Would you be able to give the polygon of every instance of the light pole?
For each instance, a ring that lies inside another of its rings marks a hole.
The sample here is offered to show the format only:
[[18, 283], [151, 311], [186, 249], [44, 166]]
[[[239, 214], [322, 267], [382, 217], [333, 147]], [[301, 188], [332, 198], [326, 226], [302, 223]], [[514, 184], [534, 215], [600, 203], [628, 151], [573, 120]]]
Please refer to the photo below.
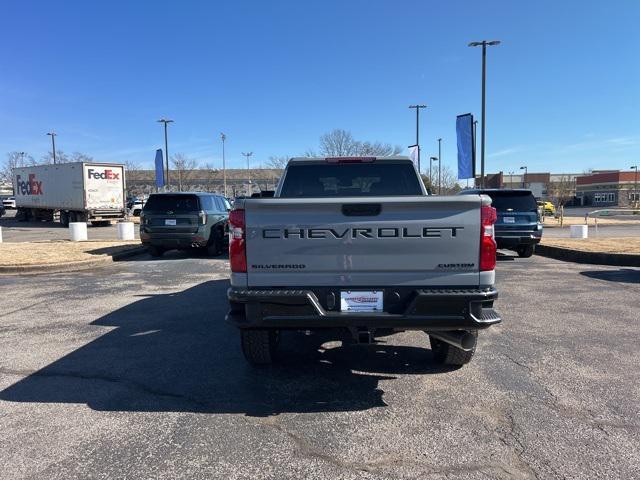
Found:
[[166, 181], [166, 185], [170, 187], [169, 172], [169, 162], [168, 143], [167, 126], [169, 123], [173, 123], [173, 120], [163, 118], [157, 121], [164, 124], [164, 129], [165, 149]]
[[250, 169], [249, 160], [253, 153], [254, 152], [249, 152], [247, 153], [241, 152], [242, 155], [246, 157], [247, 165], [247, 170], [248, 182], [247, 191], [249, 197], [251, 194], [251, 184]]
[[438, 183], [438, 195], [442, 194], [441, 193], [441, 186], [440, 177], [441, 165], [439, 157], [432, 156], [434, 157], [430, 157], [430, 170], [431, 172], [431, 168], [432, 162], [437, 161], [438, 161], [438, 174], [439, 178]]
[[226, 170], [225, 148], [225, 146], [226, 134], [222, 133], [221, 132], [222, 147], [222, 151], [223, 171], [223, 180], [224, 196], [227, 197], [227, 191]]
[[513, 188], [513, 179], [512, 179], [514, 172], [512, 171], [511, 171], [507, 173], [509, 173], [509, 188]]
[[438, 138], [438, 153], [439, 151], [438, 157], [439, 165], [438, 176], [439, 174], [438, 181], [438, 192], [440, 196], [441, 194], [441, 146], [442, 138]]
[[521, 165], [520, 170], [525, 170], [525, 172], [523, 178], [523, 188], [526, 188], [526, 182], [528, 171], [528, 167], [526, 166], [522, 166]]
[[481, 188], [484, 188], [485, 156], [485, 123], [486, 125], [485, 116], [486, 76], [486, 47], [499, 45], [501, 41], [488, 41], [484, 40], [480, 42], [472, 42], [467, 45], [470, 47], [482, 46], [482, 110], [481, 115], [482, 119], [481, 138]]
[[425, 105], [421, 105], [417, 104], [415, 105], [410, 105], [409, 108], [412, 108], [416, 110], [416, 141], [418, 166], [418, 172], [420, 172], [420, 156], [419, 133], [419, 115], [420, 109], [423, 109], [428, 107]]
[[51, 136], [52, 144], [52, 150], [53, 160], [53, 164], [56, 164], [56, 159], [55, 140], [55, 136], [58, 135], [54, 132], [50, 132], [46, 134], [50, 136]]
[[638, 165], [635, 165], [630, 167], [631, 169], [635, 169], [634, 188], [634, 206], [638, 205], [640, 200], [638, 191]]

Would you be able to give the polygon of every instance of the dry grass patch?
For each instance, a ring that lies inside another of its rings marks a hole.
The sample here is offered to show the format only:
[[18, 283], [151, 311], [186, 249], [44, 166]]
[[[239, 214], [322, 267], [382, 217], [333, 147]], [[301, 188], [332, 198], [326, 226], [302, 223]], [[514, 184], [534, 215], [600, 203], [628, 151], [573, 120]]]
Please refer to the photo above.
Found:
[[137, 247], [141, 245], [139, 241], [97, 241], [75, 242], [61, 240], [59, 241], [34, 242], [0, 243], [0, 267], [6, 266], [10, 267], [40, 265], [63, 265], [78, 262], [95, 260], [101, 258], [106, 258], [120, 252]]
[[568, 239], [554, 238], [543, 238], [542, 243], [545, 245], [569, 249], [578, 251], [595, 252], [634, 254], [640, 254], [640, 237], [624, 237], [616, 238], [613, 237], [609, 238]]
[[[605, 225], [612, 226], [635, 225], [640, 225], [640, 219], [630, 219], [628, 217], [617, 218], [598, 218], [596, 223], [600, 226]], [[567, 227], [571, 225], [585, 225], [584, 217], [564, 217], [563, 223], [563, 227]], [[544, 227], [560, 227], [560, 220], [561, 219], [547, 216], [544, 221]], [[588, 226], [595, 226], [595, 218], [589, 217], [588, 222]], [[627, 218], [627, 220], [623, 219]]]

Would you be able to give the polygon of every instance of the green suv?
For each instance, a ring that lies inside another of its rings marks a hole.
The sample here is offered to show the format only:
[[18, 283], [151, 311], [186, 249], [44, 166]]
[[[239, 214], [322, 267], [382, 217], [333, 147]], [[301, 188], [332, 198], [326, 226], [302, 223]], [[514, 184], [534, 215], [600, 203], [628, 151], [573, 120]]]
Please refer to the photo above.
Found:
[[212, 256], [221, 255], [228, 242], [228, 213], [231, 207], [227, 199], [220, 195], [198, 192], [194, 193], [162, 193], [152, 194], [145, 204], [140, 216], [140, 238], [143, 245], [147, 246], [149, 253], [155, 257], [161, 256], [165, 251], [173, 249], [197, 249], [203, 251]]

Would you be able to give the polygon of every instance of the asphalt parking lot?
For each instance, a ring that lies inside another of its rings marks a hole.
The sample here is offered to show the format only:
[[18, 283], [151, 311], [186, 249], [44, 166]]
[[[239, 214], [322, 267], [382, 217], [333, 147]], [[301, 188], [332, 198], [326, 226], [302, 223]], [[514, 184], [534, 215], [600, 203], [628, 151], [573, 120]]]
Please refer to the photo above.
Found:
[[[5, 216], [0, 218], [0, 226], [2, 230], [3, 241], [8, 242], [28, 242], [50, 240], [65, 240], [69, 239], [69, 230], [57, 222], [23, 222], [15, 220], [15, 210], [8, 210]], [[88, 236], [89, 240], [117, 240], [117, 232], [115, 223], [110, 226], [95, 226], [88, 225]], [[135, 238], [139, 238], [139, 232], [138, 228], [134, 228], [134, 232]]]
[[190, 258], [185, 253], [171, 252], [157, 261], [144, 256], [92, 271], [49, 275], [0, 277], [0, 460], [3, 478], [303, 478], [386, 479], [425, 478], [638, 478], [640, 474], [640, 377], [638, 362], [640, 269], [573, 265], [539, 257], [524, 259], [503, 256], [498, 266], [499, 308], [505, 322], [481, 335], [478, 353], [471, 364], [457, 371], [434, 366], [425, 334], [414, 332], [383, 338], [378, 345], [344, 347], [332, 337], [291, 332], [283, 337], [281, 363], [266, 369], [252, 369], [242, 359], [236, 331], [224, 324], [227, 260]]

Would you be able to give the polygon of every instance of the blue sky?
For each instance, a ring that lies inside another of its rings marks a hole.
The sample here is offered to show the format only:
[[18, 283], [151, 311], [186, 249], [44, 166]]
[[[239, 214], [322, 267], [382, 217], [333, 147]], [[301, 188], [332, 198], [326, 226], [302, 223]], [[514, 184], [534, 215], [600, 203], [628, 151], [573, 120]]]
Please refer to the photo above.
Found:
[[221, 166], [220, 132], [226, 132], [228, 167], [245, 166], [241, 151], [254, 151], [253, 162], [259, 163], [271, 156], [296, 155], [317, 146], [319, 135], [337, 127], [350, 130], [356, 138], [408, 146], [415, 141], [415, 115], [406, 106], [420, 101], [430, 107], [421, 114], [423, 157], [437, 153], [437, 137], [443, 137], [443, 163], [455, 167], [455, 116], [468, 111], [480, 116], [480, 49], [467, 48], [468, 41], [497, 38], [504, 43], [488, 50], [487, 171], [516, 170], [525, 163], [531, 171], [582, 171], [589, 168], [625, 168], [640, 161], [640, 1], [585, 2], [581, 1], [301, 1], [167, 2], [22, 1], [5, 2], [0, 20], [0, 155], [12, 150], [26, 151], [38, 159], [50, 148], [49, 130], [58, 132], [57, 147], [68, 153], [82, 151], [101, 161], [134, 161], [151, 166], [155, 149], [163, 146], [163, 133], [156, 120], [164, 115], [176, 120], [170, 127], [170, 153], [180, 152], [215, 166]]

